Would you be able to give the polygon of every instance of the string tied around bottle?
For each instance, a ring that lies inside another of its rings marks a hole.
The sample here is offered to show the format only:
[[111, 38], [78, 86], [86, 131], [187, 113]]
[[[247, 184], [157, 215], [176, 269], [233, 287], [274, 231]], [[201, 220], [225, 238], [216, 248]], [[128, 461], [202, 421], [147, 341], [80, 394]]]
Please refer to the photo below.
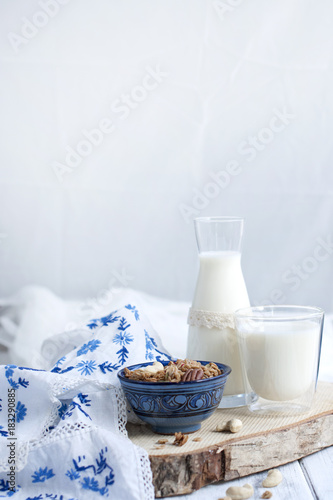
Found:
[[215, 328], [223, 330], [223, 329], [228, 328], [235, 329], [234, 314], [232, 313], [224, 313], [191, 308], [190, 307], [187, 321], [190, 326], [202, 326], [206, 327], [210, 329]]

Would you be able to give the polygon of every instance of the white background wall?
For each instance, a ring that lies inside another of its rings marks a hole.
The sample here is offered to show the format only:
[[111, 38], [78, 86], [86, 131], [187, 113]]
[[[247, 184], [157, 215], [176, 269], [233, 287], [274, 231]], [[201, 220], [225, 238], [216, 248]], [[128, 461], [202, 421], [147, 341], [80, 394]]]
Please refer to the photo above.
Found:
[[[216, 2], [207, 0], [60, 0], [0, 0], [0, 98], [1, 102], [0, 195], [0, 295], [7, 295], [30, 283], [44, 285], [64, 297], [90, 297], [112, 283], [122, 285], [117, 276], [126, 274], [128, 286], [173, 299], [191, 299], [197, 271], [197, 254], [192, 223], [185, 215], [245, 215], [243, 268], [252, 302], [272, 301], [318, 305], [332, 311], [333, 248], [324, 249], [322, 242], [333, 238], [332, 216], [333, 36], [333, 3], [329, 0], [228, 0]], [[67, 147], [76, 149], [85, 132], [96, 128], [106, 117], [113, 132], [103, 133], [101, 144], [94, 146], [75, 169], [65, 164]], [[221, 186], [211, 185], [213, 174], [233, 168], [231, 176], [220, 172]], [[163, 75], [154, 80], [146, 75], [157, 67]], [[55, 174], [56, 161], [66, 166], [67, 172]], [[155, 89], [137, 89], [144, 84]], [[119, 106], [130, 95], [129, 104]]]

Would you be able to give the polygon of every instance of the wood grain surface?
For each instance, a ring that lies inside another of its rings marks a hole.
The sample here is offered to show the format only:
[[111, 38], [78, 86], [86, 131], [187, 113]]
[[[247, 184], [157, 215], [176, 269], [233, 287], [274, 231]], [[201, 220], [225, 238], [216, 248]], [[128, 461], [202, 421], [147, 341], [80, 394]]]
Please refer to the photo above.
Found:
[[[168, 441], [164, 446], [157, 443], [163, 436], [155, 434], [145, 426], [128, 425], [129, 438], [136, 444], [146, 449], [149, 453], [153, 475], [156, 498], [190, 493], [206, 485], [219, 481], [226, 481], [242, 477], [297, 460], [329, 446], [333, 445], [333, 383], [319, 383], [312, 411], [305, 414], [290, 414], [281, 416], [253, 414], [246, 409], [217, 410], [210, 419], [203, 423], [201, 430], [189, 435], [188, 443], [181, 447], [173, 446], [173, 436], [165, 436]], [[240, 418], [243, 422], [243, 429], [237, 434], [215, 431], [216, 426], [231, 418]], [[201, 441], [193, 441], [199, 437]]]

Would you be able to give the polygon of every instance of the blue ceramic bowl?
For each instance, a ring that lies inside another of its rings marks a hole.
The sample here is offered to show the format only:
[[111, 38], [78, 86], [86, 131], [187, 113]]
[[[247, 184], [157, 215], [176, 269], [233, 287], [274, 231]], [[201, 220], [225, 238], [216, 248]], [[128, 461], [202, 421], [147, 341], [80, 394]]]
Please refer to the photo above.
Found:
[[[140, 419], [149, 424], [154, 432], [165, 434], [173, 434], [177, 432], [187, 433], [197, 431], [201, 426], [201, 422], [210, 417], [220, 404], [223, 394], [224, 387], [231, 368], [225, 364], [216, 363], [223, 374], [211, 378], [186, 382], [153, 382], [132, 380], [125, 377], [123, 369], [117, 373], [127, 399], [134, 412]], [[131, 365], [126, 368], [133, 370], [153, 364], [152, 362]], [[205, 366], [210, 361], [199, 361]], [[162, 365], [167, 365], [169, 361], [163, 361]]]

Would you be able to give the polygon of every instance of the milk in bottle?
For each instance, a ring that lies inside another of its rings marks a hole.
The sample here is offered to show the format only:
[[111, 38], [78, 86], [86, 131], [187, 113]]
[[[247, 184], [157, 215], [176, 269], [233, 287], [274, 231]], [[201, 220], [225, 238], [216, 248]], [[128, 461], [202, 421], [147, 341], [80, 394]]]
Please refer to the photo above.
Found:
[[238, 342], [234, 326], [233, 314], [235, 310], [249, 306], [249, 300], [241, 267], [241, 254], [240, 250], [243, 225], [243, 219], [239, 218], [219, 217], [202, 217], [195, 220], [195, 228], [199, 252], [200, 267], [193, 302], [189, 314], [189, 330], [187, 348], [187, 357], [191, 359], [215, 361], [229, 365], [232, 369], [225, 386], [221, 407], [241, 406], [245, 403], [245, 394]]

